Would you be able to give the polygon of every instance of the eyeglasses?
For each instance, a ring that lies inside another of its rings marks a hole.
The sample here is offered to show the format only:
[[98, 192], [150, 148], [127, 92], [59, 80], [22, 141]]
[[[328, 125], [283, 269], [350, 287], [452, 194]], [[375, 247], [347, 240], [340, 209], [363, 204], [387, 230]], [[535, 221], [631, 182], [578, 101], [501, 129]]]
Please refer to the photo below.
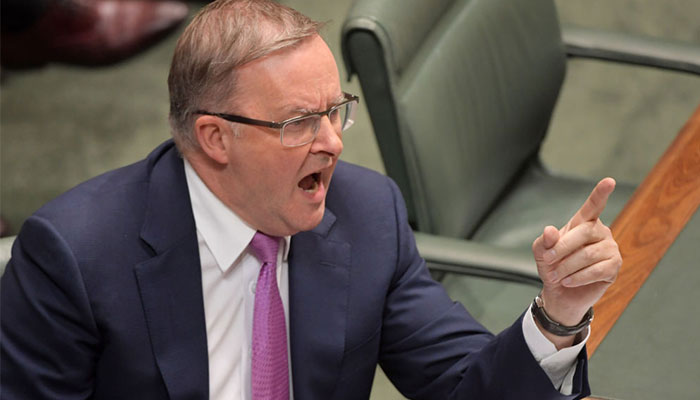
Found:
[[282, 145], [286, 147], [298, 147], [312, 142], [317, 136], [321, 123], [321, 119], [324, 115], [328, 117], [331, 123], [338, 133], [345, 131], [354, 124], [356, 110], [359, 103], [359, 97], [343, 92], [344, 98], [342, 102], [324, 111], [311, 113], [278, 122], [258, 120], [230, 114], [220, 113], [216, 113], [200, 110], [196, 111], [195, 114], [209, 115], [218, 117], [231, 122], [275, 128], [280, 130], [280, 140]]

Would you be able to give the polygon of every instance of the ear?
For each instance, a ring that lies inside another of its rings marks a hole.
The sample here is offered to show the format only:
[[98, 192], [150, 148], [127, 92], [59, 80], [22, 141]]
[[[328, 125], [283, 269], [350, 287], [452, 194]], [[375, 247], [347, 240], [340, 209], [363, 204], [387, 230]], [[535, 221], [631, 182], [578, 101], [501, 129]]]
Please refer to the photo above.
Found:
[[204, 115], [196, 119], [194, 123], [194, 133], [201, 148], [206, 155], [214, 161], [220, 164], [228, 164], [228, 154], [226, 150], [226, 145], [224, 136], [230, 133], [230, 127], [218, 118], [212, 116]]

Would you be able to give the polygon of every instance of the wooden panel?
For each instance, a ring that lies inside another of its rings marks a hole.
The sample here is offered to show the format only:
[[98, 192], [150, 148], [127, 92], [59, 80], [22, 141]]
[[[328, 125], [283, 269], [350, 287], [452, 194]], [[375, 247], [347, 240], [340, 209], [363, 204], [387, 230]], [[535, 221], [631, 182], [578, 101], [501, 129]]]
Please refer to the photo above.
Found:
[[593, 354], [599, 345], [663, 256], [700, 204], [700, 108], [699, 106], [674, 141], [636, 191], [611, 226], [613, 234], [620, 247], [623, 260], [623, 265], [617, 279], [595, 306], [595, 318], [592, 324], [592, 332], [587, 345], [589, 357]]

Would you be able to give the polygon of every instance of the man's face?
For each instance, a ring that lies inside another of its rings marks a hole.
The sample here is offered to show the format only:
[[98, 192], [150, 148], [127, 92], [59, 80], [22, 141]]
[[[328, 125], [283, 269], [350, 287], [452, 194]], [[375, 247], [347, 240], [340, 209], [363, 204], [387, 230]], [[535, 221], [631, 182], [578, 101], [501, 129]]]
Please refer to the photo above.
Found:
[[[341, 134], [334, 129], [328, 118], [323, 116], [316, 140], [300, 147], [283, 147], [280, 142], [279, 129], [238, 124], [237, 128], [240, 135], [236, 137], [231, 133], [227, 139], [231, 145], [228, 155], [229, 163], [222, 173], [224, 202], [245, 221], [257, 229], [271, 235], [282, 236], [312, 229], [319, 224], [324, 214], [326, 193], [338, 158], [343, 148]], [[294, 47], [285, 49], [245, 65], [237, 71], [237, 91], [235, 104], [225, 111], [252, 118], [271, 121], [281, 121], [311, 112], [326, 110], [343, 99], [336, 63], [327, 45], [318, 35]]]

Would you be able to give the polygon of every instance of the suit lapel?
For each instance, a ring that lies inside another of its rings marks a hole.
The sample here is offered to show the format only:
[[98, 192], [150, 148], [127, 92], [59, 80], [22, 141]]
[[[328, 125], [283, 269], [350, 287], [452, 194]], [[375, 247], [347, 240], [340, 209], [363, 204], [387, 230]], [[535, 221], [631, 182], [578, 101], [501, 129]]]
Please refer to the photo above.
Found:
[[151, 259], [136, 265], [135, 270], [155, 358], [171, 399], [197, 399], [208, 398], [208, 357], [199, 254], [195, 227], [186, 182], [183, 163], [173, 146], [153, 155], [151, 177], [148, 194], [149, 204], [141, 234], [142, 238], [157, 254]]
[[290, 336], [292, 367], [295, 398], [331, 398], [334, 387], [339, 375], [345, 345], [346, 323], [350, 266], [350, 244], [333, 238], [329, 233], [335, 221], [335, 215], [328, 208], [320, 225], [312, 231], [299, 233], [292, 238], [289, 260], [290, 320]]

